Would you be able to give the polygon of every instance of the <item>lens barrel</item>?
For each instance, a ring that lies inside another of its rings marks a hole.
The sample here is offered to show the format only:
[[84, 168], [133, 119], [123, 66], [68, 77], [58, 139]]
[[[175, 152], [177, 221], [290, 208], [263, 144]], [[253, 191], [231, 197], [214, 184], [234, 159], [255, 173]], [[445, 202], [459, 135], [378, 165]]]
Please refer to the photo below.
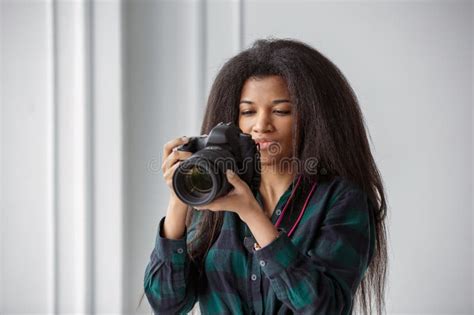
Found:
[[194, 206], [201, 206], [209, 203], [223, 195], [227, 194], [233, 187], [228, 182], [224, 172], [228, 169], [236, 170], [236, 161], [230, 152], [215, 147], [213, 148], [206, 148], [196, 153], [188, 159], [183, 162], [175, 171], [173, 178], [173, 189], [180, 200], [189, 205]]

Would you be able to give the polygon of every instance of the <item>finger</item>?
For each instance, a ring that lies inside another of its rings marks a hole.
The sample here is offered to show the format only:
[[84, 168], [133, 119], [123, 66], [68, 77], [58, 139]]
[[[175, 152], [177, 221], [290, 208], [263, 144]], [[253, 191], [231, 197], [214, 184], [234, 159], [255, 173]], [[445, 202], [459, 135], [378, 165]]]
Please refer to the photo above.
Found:
[[183, 151], [173, 151], [166, 159], [162, 164], [161, 167], [163, 171], [164, 171], [172, 166], [179, 160], [183, 161], [190, 157], [193, 154], [191, 152]]
[[173, 177], [174, 171], [175, 173], [177, 166], [178, 168], [181, 162], [177, 162], [171, 167], [165, 170], [163, 176], [166, 180], [171, 180], [171, 178]]
[[179, 159], [177, 155], [179, 154], [177, 153], [173, 152], [167, 156], [162, 163], [161, 168], [164, 174], [168, 169], [169, 169], [174, 166]]
[[239, 188], [242, 188], [243, 182], [241, 178], [234, 172], [232, 170], [228, 169], [226, 172], [226, 176], [229, 183], [233, 185], [235, 189]]
[[166, 159], [170, 154], [172, 151], [172, 149], [180, 145], [187, 143], [189, 140], [189, 138], [184, 136], [182, 137], [171, 140], [164, 145], [163, 150], [163, 159]]

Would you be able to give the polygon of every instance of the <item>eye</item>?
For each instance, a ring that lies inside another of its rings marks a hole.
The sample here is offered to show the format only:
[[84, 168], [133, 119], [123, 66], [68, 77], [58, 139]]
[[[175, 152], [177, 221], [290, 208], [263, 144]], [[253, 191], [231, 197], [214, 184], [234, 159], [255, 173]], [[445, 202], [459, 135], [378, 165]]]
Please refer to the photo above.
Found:
[[241, 115], [249, 115], [255, 112], [250, 110], [249, 110], [245, 110], [241, 112]]
[[279, 115], [287, 115], [291, 113], [291, 111], [279, 110], [277, 110], [273, 111]]

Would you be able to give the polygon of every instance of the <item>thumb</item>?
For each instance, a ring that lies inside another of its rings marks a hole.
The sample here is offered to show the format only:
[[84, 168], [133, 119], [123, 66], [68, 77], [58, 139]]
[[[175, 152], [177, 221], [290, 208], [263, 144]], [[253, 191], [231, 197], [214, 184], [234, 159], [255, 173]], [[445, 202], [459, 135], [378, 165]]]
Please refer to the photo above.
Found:
[[239, 186], [241, 186], [241, 181], [242, 181], [236, 173], [229, 169], [226, 172], [227, 178], [229, 182], [230, 183], [236, 188]]

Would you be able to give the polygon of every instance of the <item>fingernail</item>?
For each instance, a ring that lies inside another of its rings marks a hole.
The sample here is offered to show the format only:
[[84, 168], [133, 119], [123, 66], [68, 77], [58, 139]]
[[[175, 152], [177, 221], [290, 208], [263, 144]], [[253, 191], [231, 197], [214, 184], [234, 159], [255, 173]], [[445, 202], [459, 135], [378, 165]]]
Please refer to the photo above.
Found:
[[188, 138], [186, 136], [182, 136], [181, 139], [186, 142], [188, 141]]
[[230, 177], [233, 177], [235, 174], [232, 170], [228, 169], [227, 171], [227, 175]]

